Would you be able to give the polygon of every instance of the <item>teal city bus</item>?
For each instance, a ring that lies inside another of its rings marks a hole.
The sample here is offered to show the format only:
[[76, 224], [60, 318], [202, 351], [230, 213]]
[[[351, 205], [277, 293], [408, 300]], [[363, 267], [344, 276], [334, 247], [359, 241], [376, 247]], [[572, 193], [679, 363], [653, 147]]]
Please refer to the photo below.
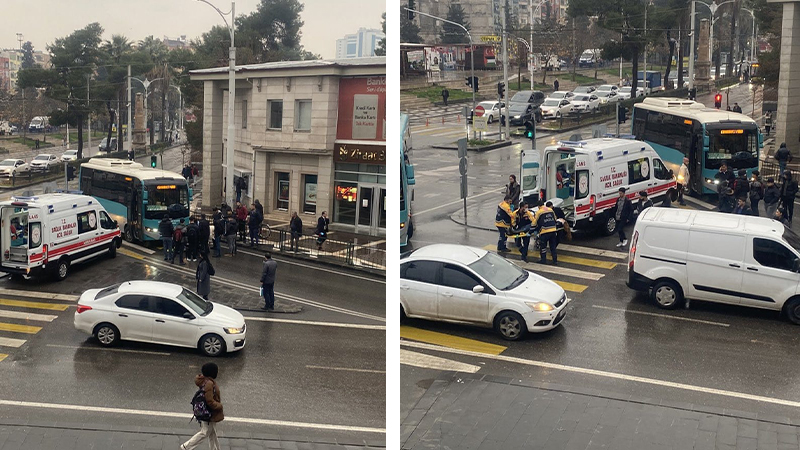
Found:
[[735, 173], [744, 168], [749, 179], [753, 170], [757, 170], [759, 166], [759, 149], [763, 147], [763, 136], [754, 120], [743, 114], [709, 108], [697, 102], [676, 98], [658, 98], [648, 97], [642, 102], [634, 105], [632, 116], [634, 137], [651, 145], [666, 165], [677, 174], [685, 156], [689, 159], [689, 189], [699, 194], [716, 194], [718, 181], [714, 178], [723, 162]]
[[401, 247], [406, 246], [413, 234], [413, 226], [411, 210], [413, 195], [413, 185], [415, 185], [414, 168], [410, 162], [411, 142], [411, 137], [409, 125], [409, 116], [405, 114], [400, 114], [400, 180], [401, 184], [400, 189], [400, 239]]
[[186, 180], [178, 173], [147, 167], [133, 161], [111, 158], [93, 158], [82, 164], [80, 170], [80, 189], [83, 194], [95, 197], [106, 210], [113, 219], [117, 221], [125, 239], [130, 242], [136, 241], [144, 243], [160, 240], [158, 226], [164, 215], [168, 215], [176, 226], [181, 218], [188, 225], [192, 192]]

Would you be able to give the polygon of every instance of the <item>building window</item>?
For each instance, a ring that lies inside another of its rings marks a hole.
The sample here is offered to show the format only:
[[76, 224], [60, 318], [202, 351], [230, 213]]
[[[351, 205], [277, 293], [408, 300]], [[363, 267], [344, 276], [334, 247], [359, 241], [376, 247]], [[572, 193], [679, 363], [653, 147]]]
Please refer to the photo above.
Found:
[[283, 211], [288, 211], [289, 207], [290, 179], [289, 173], [281, 172], [275, 172], [276, 188], [276, 209]]
[[311, 100], [297, 100], [295, 103], [295, 131], [310, 131], [311, 127]]
[[243, 99], [242, 104], [242, 128], [245, 129], [247, 128], [248, 108], [248, 101]]
[[283, 100], [268, 100], [268, 111], [269, 115], [268, 120], [268, 129], [278, 130], [282, 130], [283, 112]]
[[302, 207], [303, 213], [316, 214], [317, 196], [317, 175], [306, 174], [304, 177], [303, 189], [304, 193], [303, 208]]

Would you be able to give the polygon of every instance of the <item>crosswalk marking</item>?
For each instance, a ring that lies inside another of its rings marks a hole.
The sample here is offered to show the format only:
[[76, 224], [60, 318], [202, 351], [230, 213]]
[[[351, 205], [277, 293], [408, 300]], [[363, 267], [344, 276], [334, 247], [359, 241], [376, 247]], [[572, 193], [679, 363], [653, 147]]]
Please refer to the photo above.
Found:
[[0, 289], [0, 295], [9, 295], [33, 298], [39, 298], [51, 300], [75, 301], [79, 300], [80, 297], [76, 295], [60, 294], [44, 292], [8, 289]]
[[[616, 267], [618, 263], [604, 261], [586, 258], [570, 256], [568, 255], [558, 255], [559, 262], [581, 265], [598, 268], [607, 269], [612, 269]], [[507, 254], [520, 255], [519, 250], [509, 245]], [[491, 251], [496, 250], [496, 246], [492, 245], [488, 245], [483, 247], [485, 250], [489, 250]], [[530, 252], [528, 254], [529, 258], [535, 258], [540, 255]], [[548, 251], [548, 259], [552, 260], [552, 256]]]
[[[26, 341], [26, 340], [10, 338], [0, 337], [0, 347], [11, 347], [18, 348], [23, 345]], [[2, 358], [0, 358], [1, 362]]]
[[598, 256], [600, 256], [618, 259], [627, 260], [628, 254], [624, 252], [620, 252], [589, 247], [579, 246], [567, 244], [559, 244], [558, 249], [561, 250]]
[[9, 356], [6, 354], [0, 354], [0, 362], [1, 362], [7, 357]]
[[438, 370], [452, 371], [470, 373], [475, 373], [481, 369], [480, 366], [470, 364], [417, 352], [413, 352], [405, 349], [400, 349], [400, 364], [417, 367]]
[[0, 331], [6, 331], [20, 333], [30, 334], [34, 334], [38, 333], [41, 329], [41, 327], [32, 326], [15, 324], [5, 323], [0, 323]]
[[581, 293], [588, 288], [588, 286], [574, 283], [557, 280], [551, 280], [555, 283], [561, 287], [566, 291], [570, 292]]
[[20, 319], [24, 320], [39, 321], [51, 322], [59, 316], [53, 315], [49, 315], [30, 313], [15, 311], [0, 310], [0, 317], [5, 318]]
[[401, 325], [400, 330], [400, 334], [401, 338], [462, 350], [466, 350], [485, 354], [498, 355], [505, 351], [507, 347], [451, 335]]
[[59, 311], [65, 311], [70, 305], [56, 304], [38, 302], [4, 299], [0, 298], [0, 305], [5, 306], [20, 307], [24, 308], [41, 309]]
[[510, 262], [512, 262], [527, 270], [537, 273], [541, 272], [567, 276], [575, 278], [579, 278], [598, 281], [606, 275], [601, 273], [591, 272], [559, 266], [545, 265], [533, 263], [525, 263], [522, 261], [517, 261], [515, 260]]

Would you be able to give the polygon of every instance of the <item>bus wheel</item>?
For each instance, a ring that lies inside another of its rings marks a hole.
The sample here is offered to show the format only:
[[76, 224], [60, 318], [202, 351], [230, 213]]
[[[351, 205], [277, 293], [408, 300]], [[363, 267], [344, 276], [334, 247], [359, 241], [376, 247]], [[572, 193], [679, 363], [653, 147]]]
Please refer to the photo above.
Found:
[[126, 224], [123, 232], [124, 238], [127, 242], [132, 243], [134, 240], [134, 236], [133, 231], [129, 224]]

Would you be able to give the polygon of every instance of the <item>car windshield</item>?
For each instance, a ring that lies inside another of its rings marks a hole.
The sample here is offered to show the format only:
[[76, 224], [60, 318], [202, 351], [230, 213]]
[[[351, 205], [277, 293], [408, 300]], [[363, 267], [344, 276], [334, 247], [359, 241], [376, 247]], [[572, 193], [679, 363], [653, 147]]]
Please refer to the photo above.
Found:
[[72, 150], [65, 152], [64, 156], [72, 156], [77, 154], [77, 151], [75, 150]]
[[487, 252], [483, 257], [469, 265], [472, 270], [490, 283], [491, 285], [500, 290], [507, 290], [512, 289], [527, 279], [528, 272], [509, 262], [505, 259], [492, 252]]
[[194, 311], [197, 315], [205, 316], [213, 310], [213, 303], [205, 300], [193, 292], [183, 289], [181, 293], [177, 297], [182, 303]]
[[623, 92], [630, 93], [631, 91], [631, 87], [622, 87], [618, 89], [620, 90], [618, 91]]
[[0, 166], [13, 166], [16, 164], [16, 160], [2, 160], [4, 161], [0, 162]]
[[528, 109], [528, 104], [526, 103], [516, 103], [509, 107], [509, 111], [513, 113], [519, 113], [524, 112]]
[[34, 158], [34, 160], [49, 160], [49, 155], [39, 155]]
[[169, 181], [162, 184], [154, 185], [147, 185], [147, 192], [148, 195], [145, 216], [146, 219], [161, 219], [165, 213], [170, 215], [171, 219], [177, 219], [189, 217], [189, 210], [188, 189], [186, 185], [174, 184], [168, 184], [176, 181]]
[[526, 103], [530, 100], [531, 92], [529, 91], [519, 91], [521, 92], [517, 92], [511, 99], [511, 102], [521, 102]]
[[561, 102], [557, 99], [548, 99], [541, 105], [544, 106], [558, 106], [560, 103]]
[[589, 101], [590, 99], [590, 97], [588, 96], [576, 96], [573, 101]]
[[480, 103], [478, 104], [483, 107], [485, 110], [489, 110], [493, 109], [495, 104], [490, 102], [489, 103], [485, 102]]

